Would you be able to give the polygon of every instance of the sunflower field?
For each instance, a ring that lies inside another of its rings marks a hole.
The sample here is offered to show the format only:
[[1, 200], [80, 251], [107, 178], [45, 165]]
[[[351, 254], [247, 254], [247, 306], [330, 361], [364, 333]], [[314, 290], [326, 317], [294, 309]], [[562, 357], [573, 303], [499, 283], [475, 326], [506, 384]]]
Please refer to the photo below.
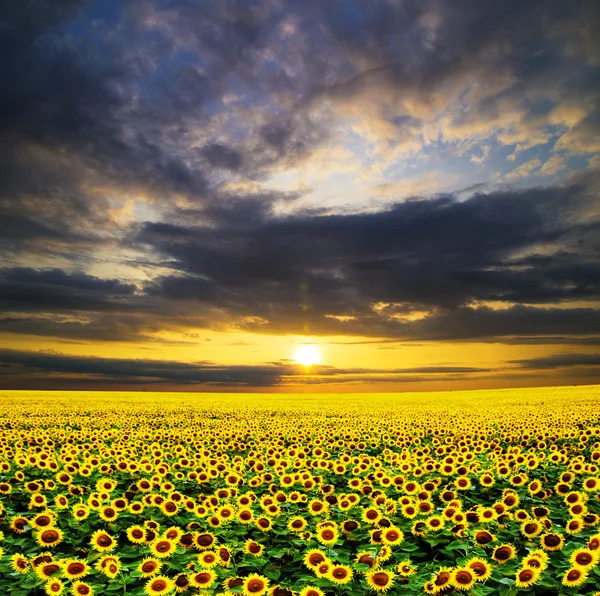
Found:
[[188, 594], [262, 596], [342, 596], [388, 594], [556, 595], [600, 593], [600, 386], [579, 387], [437, 393], [304, 395], [83, 392], [0, 392], [0, 594], [71, 596]]

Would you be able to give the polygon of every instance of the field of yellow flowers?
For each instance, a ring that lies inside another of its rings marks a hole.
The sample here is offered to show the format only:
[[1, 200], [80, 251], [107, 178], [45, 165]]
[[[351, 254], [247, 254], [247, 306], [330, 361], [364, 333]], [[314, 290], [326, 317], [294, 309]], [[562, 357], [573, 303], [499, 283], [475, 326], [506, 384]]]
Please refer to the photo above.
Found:
[[441, 393], [312, 395], [141, 393], [0, 392], [0, 594], [98, 595], [239, 594], [246, 596], [348, 596], [366, 594], [432, 594], [513, 595], [600, 594], [600, 386]]

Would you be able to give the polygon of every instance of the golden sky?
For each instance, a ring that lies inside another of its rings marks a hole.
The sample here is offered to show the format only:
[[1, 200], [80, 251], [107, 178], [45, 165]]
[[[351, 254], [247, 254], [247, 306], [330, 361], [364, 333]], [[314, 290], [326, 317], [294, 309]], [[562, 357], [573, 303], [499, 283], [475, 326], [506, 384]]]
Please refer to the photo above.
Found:
[[[600, 17], [600, 4], [592, 2], [531, 2], [407, 0], [281, 3], [264, 0], [236, 3], [142, 0], [132, 3], [26, 3], [7, 20], [0, 101], [0, 387], [212, 391], [408, 391], [598, 383], [600, 379], [600, 76], [600, 47], [594, 26]], [[309, 367], [300, 361], [298, 348], [310, 345], [317, 355]]]

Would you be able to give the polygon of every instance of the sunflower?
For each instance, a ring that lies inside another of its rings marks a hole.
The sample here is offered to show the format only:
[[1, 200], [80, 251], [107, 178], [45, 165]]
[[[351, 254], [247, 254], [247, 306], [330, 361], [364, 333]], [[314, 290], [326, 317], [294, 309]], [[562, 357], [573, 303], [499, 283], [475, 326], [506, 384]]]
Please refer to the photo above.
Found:
[[540, 537], [540, 544], [542, 548], [546, 551], [552, 551], [561, 550], [564, 545], [564, 537], [559, 533], [552, 533], [550, 534], [545, 534]]
[[495, 479], [493, 474], [489, 473], [485, 473], [480, 477], [479, 481], [480, 485], [488, 488], [493, 486], [495, 483]]
[[61, 580], [57, 578], [53, 578], [45, 583], [44, 588], [45, 593], [51, 596], [59, 596], [63, 594], [65, 590], [65, 585]]
[[323, 501], [316, 499], [312, 499], [308, 504], [308, 511], [310, 515], [315, 516], [320, 515], [326, 513], [329, 509], [329, 505], [327, 501]]
[[[95, 566], [96, 570], [97, 570], [109, 577], [114, 577], [111, 574], [113, 570], [115, 577], [120, 569], [121, 565], [120, 559], [118, 555], [103, 555], [96, 561]], [[116, 570], [114, 569], [116, 566]]]
[[121, 564], [117, 557], [107, 557], [104, 565], [102, 569], [102, 573], [107, 577], [113, 580], [118, 574], [121, 569]]
[[36, 533], [35, 537], [37, 544], [43, 547], [53, 547], [61, 543], [64, 535], [62, 530], [58, 528], [48, 528], [50, 529], [41, 530]]
[[110, 506], [104, 506], [99, 509], [98, 513], [101, 518], [102, 519], [107, 522], [112, 522], [118, 518], [118, 513], [116, 509]]
[[90, 571], [90, 567], [85, 561], [81, 561], [76, 559], [67, 559], [63, 564], [63, 573], [66, 578], [71, 580], [75, 579], [79, 579], [88, 575]]
[[382, 517], [381, 512], [377, 508], [373, 507], [369, 507], [364, 509], [361, 516], [363, 521], [367, 523], [373, 524], [377, 524]]
[[52, 562], [54, 559], [52, 553], [48, 552], [44, 552], [34, 556], [30, 559], [30, 563], [33, 570], [35, 570], [38, 566], [43, 564]]
[[520, 530], [521, 534], [527, 538], [531, 539], [541, 534], [542, 530], [542, 525], [537, 521], [526, 520], [522, 522], [520, 526]]
[[69, 506], [68, 497], [63, 494], [57, 494], [54, 499], [54, 503], [57, 509], [67, 509]]
[[12, 570], [17, 573], [24, 574], [28, 573], [30, 566], [28, 561], [26, 557], [21, 553], [14, 553], [10, 558], [9, 562]]
[[522, 567], [537, 570], [543, 571], [547, 566], [547, 562], [541, 558], [532, 554], [527, 555], [529, 556], [524, 557], [521, 563]]
[[588, 542], [588, 549], [594, 551], [600, 550], [600, 533], [592, 536], [590, 538]]
[[357, 521], [350, 519], [348, 520], [344, 520], [341, 524], [341, 529], [344, 534], [348, 535], [357, 530], [360, 528], [360, 524]]
[[342, 585], [349, 583], [352, 579], [352, 570], [348, 565], [333, 565], [330, 569], [327, 578], [334, 583]]
[[93, 549], [99, 552], [104, 552], [109, 551], [115, 548], [117, 544], [116, 540], [106, 532], [102, 530], [96, 530], [92, 535], [90, 540], [90, 544]]
[[317, 529], [316, 538], [318, 542], [325, 546], [334, 546], [339, 537], [339, 531], [334, 527], [323, 527]]
[[213, 586], [216, 581], [217, 577], [216, 572], [212, 569], [204, 569], [199, 572], [193, 573], [188, 577], [190, 585], [202, 589], [207, 589]]
[[587, 572], [581, 569], [577, 568], [572, 568], [566, 570], [562, 578], [562, 585], [569, 587], [576, 587], [581, 585], [585, 583], [587, 579]]
[[189, 579], [184, 573], [180, 573], [174, 577], [173, 580], [175, 587], [176, 593], [182, 593], [188, 590], [191, 584]]
[[411, 533], [415, 536], [424, 536], [429, 529], [427, 523], [420, 520], [418, 520], [413, 523], [411, 530]]
[[263, 516], [261, 517], [260, 517], [255, 520], [255, 524], [258, 529], [264, 532], [267, 532], [271, 530], [273, 525], [271, 519], [267, 517]]
[[131, 513], [135, 515], [139, 515], [144, 512], [145, 507], [143, 503], [138, 501], [136, 502], [130, 503], [127, 508], [127, 510]]
[[333, 565], [332, 561], [327, 560], [324, 562], [319, 564], [315, 570], [314, 568], [314, 572], [317, 578], [327, 578], [330, 571]]
[[582, 484], [583, 490], [587, 492], [594, 492], [600, 490], [600, 478], [596, 477], [589, 477], [584, 480]]
[[377, 562], [379, 565], [379, 562], [384, 562], [388, 560], [392, 557], [393, 553], [392, 549], [391, 547], [387, 545], [383, 545], [379, 550], [378, 554], [377, 555]]
[[476, 581], [483, 582], [490, 578], [492, 573], [492, 567], [486, 560], [479, 557], [474, 557], [466, 561], [464, 567], [472, 572], [475, 576]]
[[588, 510], [586, 506], [582, 503], [577, 503], [575, 504], [570, 506], [569, 508], [569, 512], [571, 516], [576, 517], [582, 517], [588, 513]]
[[427, 529], [434, 531], [438, 531], [442, 530], [445, 524], [445, 521], [443, 517], [438, 515], [433, 515], [435, 516], [431, 516], [425, 520], [427, 525]]
[[201, 566], [210, 568], [216, 566], [219, 560], [217, 554], [212, 551], [205, 551], [198, 556], [198, 562]]
[[397, 564], [396, 569], [400, 576], [406, 578], [417, 573], [417, 569], [413, 565], [412, 561], [409, 558]]
[[600, 515], [599, 515], [595, 513], [591, 513], [587, 512], [582, 518], [583, 523], [587, 527], [593, 527], [599, 524], [600, 522]]
[[323, 591], [319, 588], [314, 586], [309, 585], [305, 587], [300, 591], [299, 596], [325, 596]]
[[47, 500], [44, 495], [39, 493], [34, 493], [31, 497], [28, 507], [30, 509], [41, 507], [47, 507]]
[[571, 491], [564, 496], [564, 503], [570, 506], [580, 502], [584, 502], [587, 497], [585, 494], [577, 491]]
[[516, 571], [515, 578], [515, 586], [519, 588], [525, 588], [533, 586], [537, 581], [541, 573], [541, 569], [535, 569], [528, 567], [524, 567]]
[[215, 545], [216, 541], [216, 537], [210, 532], [200, 534], [196, 535], [194, 541], [194, 545], [200, 550], [207, 550], [211, 548]]
[[401, 514], [405, 517], [409, 519], [412, 519], [418, 515], [418, 513], [417, 509], [413, 504], [409, 503], [410, 504], [403, 505], [401, 508]]
[[149, 596], [159, 596], [163, 594], [167, 594], [173, 591], [176, 588], [172, 579], [166, 576], [156, 576], [149, 579], [146, 583], [144, 587], [144, 592]]
[[477, 510], [481, 523], [490, 523], [498, 519], [499, 515], [494, 508], [490, 507], [479, 506]]
[[93, 587], [88, 584], [84, 582], [78, 581], [74, 581], [71, 587], [70, 593], [74, 596], [94, 596], [94, 592]]
[[259, 559], [262, 555], [264, 550], [264, 546], [258, 543], [251, 539], [247, 539], [244, 545], [244, 553], [253, 555]]
[[544, 551], [540, 549], [536, 549], [538, 550], [531, 551], [529, 556], [537, 558], [545, 564], [547, 565], [549, 563], [550, 559], [549, 555]]
[[399, 544], [404, 540], [404, 535], [402, 531], [398, 528], [394, 526], [390, 526], [382, 531], [382, 541], [384, 545], [393, 546]]
[[292, 532], [303, 532], [307, 525], [307, 521], [303, 517], [299, 516], [295, 516], [290, 519], [287, 525], [288, 530]]
[[426, 515], [430, 514], [433, 510], [433, 504], [429, 501], [420, 501], [417, 505], [417, 510], [418, 510], [420, 514]]
[[584, 548], [579, 548], [572, 552], [569, 558], [571, 564], [578, 569], [587, 570], [595, 566], [600, 558], [600, 552], [594, 551]]
[[305, 553], [303, 560], [304, 565], [311, 570], [315, 570], [320, 564], [325, 562], [328, 560], [322, 550], [316, 549], [311, 549]]
[[117, 485], [116, 481], [109, 478], [100, 478], [96, 483], [95, 487], [98, 492], [106, 492], [110, 493], [115, 489]]
[[158, 558], [166, 558], [171, 556], [175, 553], [177, 546], [177, 542], [174, 540], [168, 540], [163, 538], [159, 538], [152, 542], [149, 546], [152, 555]]
[[458, 490], [467, 490], [473, 485], [468, 477], [460, 477], [462, 478], [458, 478], [455, 482], [455, 485]]
[[261, 575], [254, 573], [245, 578], [242, 585], [242, 593], [246, 596], [260, 596], [266, 593], [269, 587], [269, 580]]
[[452, 572], [450, 583], [455, 587], [460, 590], [470, 590], [475, 584], [478, 579], [473, 570], [467, 567], [461, 567], [463, 568], [458, 568]]
[[152, 577], [158, 573], [159, 573], [162, 567], [162, 561], [151, 557], [147, 557], [137, 566], [137, 570], [143, 578], [147, 578]]
[[380, 569], [373, 569], [366, 572], [365, 577], [368, 585], [377, 592], [384, 592], [391, 588], [394, 583], [395, 574], [391, 571]]
[[145, 541], [145, 530], [142, 526], [138, 525], [134, 525], [127, 528], [126, 533], [129, 541], [135, 544], [143, 544]]
[[71, 511], [72, 518], [82, 521], [88, 518], [91, 510], [89, 506], [84, 504], [78, 504], [73, 507]]
[[54, 526], [55, 522], [54, 513], [51, 511], [47, 510], [39, 513], [30, 520], [30, 525], [34, 528], [38, 529], [42, 529]]
[[502, 544], [494, 549], [492, 554], [492, 558], [498, 563], [502, 564], [515, 557], [516, 555], [516, 551], [514, 547], [510, 544]]
[[518, 509], [514, 511], [514, 517], [517, 521], [522, 522], [528, 521], [531, 517], [527, 511], [523, 509]]
[[583, 529], [584, 525], [582, 519], [579, 517], [573, 517], [566, 523], [565, 532], [571, 535], [575, 535], [580, 533]]
[[369, 568], [373, 568], [376, 564], [376, 558], [374, 553], [369, 551], [361, 551], [356, 554], [355, 562], [356, 564], [365, 565], [369, 567]]
[[480, 530], [475, 533], [474, 537], [478, 546], [485, 548], [492, 542], [496, 540], [495, 536], [486, 530]]
[[452, 569], [448, 567], [443, 567], [438, 570], [438, 572], [432, 577], [431, 581], [434, 591], [431, 593], [436, 593], [441, 591], [445, 589], [450, 586], [450, 582], [452, 578]]
[[49, 579], [61, 572], [61, 563], [58, 561], [52, 561], [50, 562], [42, 563], [35, 568], [35, 572], [38, 577], [43, 580]]
[[250, 524], [254, 519], [254, 515], [251, 509], [247, 508], [242, 508], [237, 511], [236, 518], [243, 524]]

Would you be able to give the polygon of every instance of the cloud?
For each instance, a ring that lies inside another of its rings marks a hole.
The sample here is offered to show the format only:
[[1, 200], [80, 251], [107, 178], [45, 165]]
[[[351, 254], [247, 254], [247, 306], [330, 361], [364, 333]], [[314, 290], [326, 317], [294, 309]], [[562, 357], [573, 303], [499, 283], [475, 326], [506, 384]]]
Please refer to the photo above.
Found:
[[532, 159], [522, 164], [504, 176], [506, 180], [514, 180], [516, 179], [530, 176], [532, 172], [540, 167], [543, 163], [538, 159]]
[[558, 354], [542, 357], [511, 361], [512, 363], [520, 365], [525, 368], [540, 369], [553, 369], [557, 368], [585, 366], [590, 367], [600, 367], [600, 354], [594, 354], [563, 353], [565, 354]]
[[436, 366], [386, 370], [382, 369], [356, 368], [340, 369], [328, 366], [312, 367], [307, 378], [307, 372], [297, 365], [281, 362], [266, 363], [261, 365], [222, 365], [210, 362], [186, 362], [144, 359], [123, 359], [73, 356], [55, 352], [0, 349], [0, 383], [21, 382], [62, 376], [67, 380], [101, 384], [121, 383], [131, 385], [157, 384], [186, 385], [222, 385], [248, 387], [266, 387], [282, 385], [296, 382], [331, 383], [358, 381], [369, 379], [402, 382], [424, 380], [432, 375], [459, 375], [488, 373], [491, 369], [459, 366]]
[[556, 174], [560, 171], [567, 167], [567, 164], [565, 158], [559, 155], [553, 155], [544, 163], [540, 169], [539, 174], [546, 176], [552, 176]]
[[39, 312], [107, 311], [125, 308], [126, 301], [132, 297], [136, 289], [133, 284], [124, 283], [118, 280], [102, 279], [81, 272], [67, 273], [61, 269], [37, 270], [30, 268], [0, 268], [0, 311]]
[[[515, 336], [587, 335], [598, 332], [598, 309], [578, 306], [564, 307], [570, 301], [596, 301], [600, 293], [600, 280], [596, 263], [598, 222], [592, 217], [596, 179], [587, 175], [568, 184], [517, 191], [502, 190], [461, 199], [453, 195], [394, 203], [383, 211], [340, 214], [313, 212], [279, 216], [272, 209], [274, 195], [230, 196], [201, 210], [173, 209], [169, 222], [149, 222], [134, 227], [122, 246], [153, 256], [172, 270], [138, 285], [57, 269], [9, 268], [0, 271], [0, 308], [10, 316], [2, 327], [6, 330], [78, 340], [92, 339], [122, 341], [146, 340], [162, 331], [184, 332], [191, 328], [232, 329], [270, 333], [295, 333], [307, 331], [325, 335], [358, 335], [416, 340], [485, 340]], [[504, 303], [502, 310], [486, 306], [489, 301]], [[29, 313], [26, 321], [18, 314]]]
[[[595, 259], [596, 248], [590, 232], [599, 225], [595, 220], [580, 222], [592, 204], [593, 186], [582, 182], [573, 185], [478, 194], [461, 201], [449, 194], [425, 201], [405, 201], [378, 212], [341, 215], [309, 214], [275, 218], [258, 202], [251, 225], [245, 228], [234, 214], [223, 211], [219, 226], [210, 229], [182, 225], [146, 224], [140, 228], [133, 242], [156, 249], [187, 275], [164, 276], [147, 284], [148, 294], [173, 299], [177, 297], [217, 304], [235, 314], [257, 315], [285, 328], [286, 315], [297, 325], [300, 283], [308, 284], [312, 319], [333, 315], [373, 319], [372, 305], [378, 302], [408, 304], [410, 309], [440, 314], [435, 310], [465, 307], [475, 301], [501, 300], [509, 304], [520, 303], [545, 305], [566, 300], [598, 298], [599, 281]], [[337, 329], [354, 327], [331, 318], [319, 322], [319, 329], [333, 324]]]
[[[408, 340], [520, 341], [525, 337], [567, 338], [598, 333], [599, 261], [598, 178], [592, 171], [598, 146], [597, 3], [582, 1], [386, 0], [276, 3], [269, 0], [224, 3], [144, 0], [106, 4], [101, 11], [77, 0], [25, 0], [0, 6], [0, 52], [0, 258], [0, 331], [78, 341], [157, 341], [161, 331], [187, 333], [203, 328], [279, 333], [310, 332]], [[508, 154], [515, 167], [501, 181], [488, 181]], [[590, 158], [587, 173], [572, 171], [582, 157]], [[466, 191], [422, 197], [451, 187]], [[552, 185], [530, 187], [544, 175]], [[125, 280], [134, 271], [137, 284]]]

